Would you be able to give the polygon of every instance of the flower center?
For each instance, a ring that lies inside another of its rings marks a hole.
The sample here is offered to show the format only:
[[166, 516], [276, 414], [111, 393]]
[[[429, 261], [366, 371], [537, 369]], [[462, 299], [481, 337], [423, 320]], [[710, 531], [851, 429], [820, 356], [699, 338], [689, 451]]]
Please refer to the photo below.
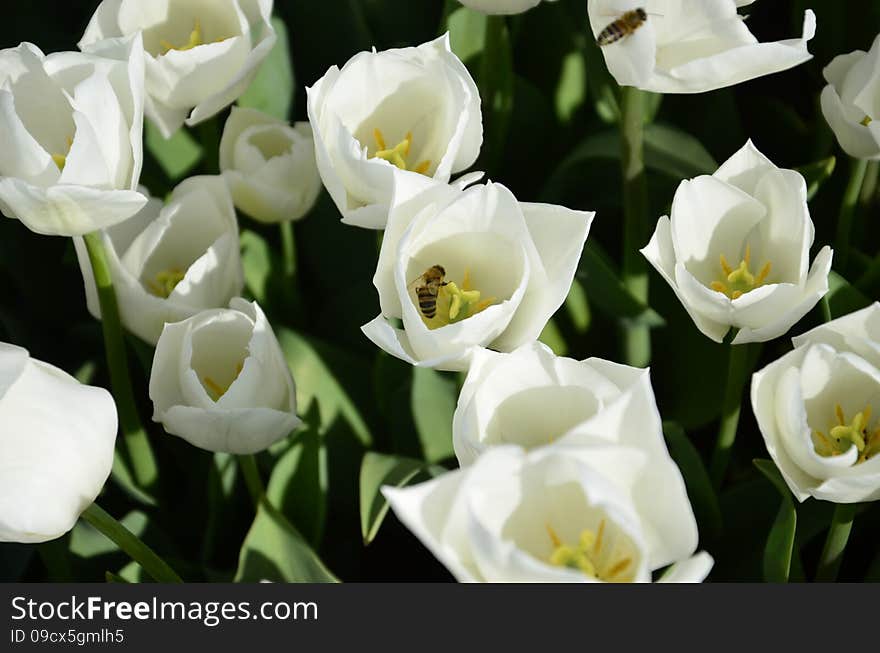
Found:
[[767, 262], [756, 275], [751, 272], [750, 267], [751, 260], [750, 246], [747, 245], [744, 257], [736, 268], [731, 267], [722, 253], [720, 257], [720, 265], [723, 272], [722, 279], [714, 281], [709, 285], [711, 289], [721, 293], [734, 300], [751, 291], [763, 285], [771, 270], [771, 263]]
[[230, 380], [226, 383], [219, 383], [207, 375], [202, 378], [203, 385], [208, 394], [214, 402], [218, 401], [228, 390], [240, 374], [243, 368], [243, 361], [239, 361], [236, 365], [234, 374]]
[[855, 414], [851, 422], [847, 422], [841, 405], [837, 403], [835, 407], [836, 423], [830, 429], [827, 435], [820, 431], [814, 431], [813, 440], [816, 453], [824, 457], [836, 456], [846, 452], [850, 447], [855, 446], [860, 455], [855, 464], [864, 462], [880, 452], [880, 423], [874, 431], [869, 432], [868, 428], [871, 417], [871, 405], [866, 406], [864, 410]]
[[175, 288], [184, 278], [186, 273], [179, 268], [174, 267], [161, 271], [155, 275], [153, 279], [147, 281], [146, 284], [148, 291], [161, 298], [168, 298]]
[[[160, 45], [163, 49], [162, 54], [167, 54], [170, 50], [186, 51], [205, 44], [200, 21], [197, 17], [194, 21], [194, 27], [190, 34], [187, 42], [177, 47], [167, 40], [160, 40]], [[214, 39], [214, 43], [222, 42], [225, 38]]]
[[862, 126], [867, 126], [873, 121], [871, 117], [867, 115], [863, 119], [860, 124], [864, 125]]
[[387, 161], [402, 170], [410, 170], [422, 174], [426, 174], [431, 164], [431, 160], [424, 160], [420, 162], [413, 168], [408, 168], [407, 157], [409, 156], [413, 138], [411, 132], [407, 133], [404, 139], [392, 148], [388, 148], [383, 135], [379, 128], [373, 130], [373, 135], [377, 145], [377, 149], [375, 153], [371, 158], [379, 158]]
[[625, 574], [632, 566], [632, 558], [628, 556], [617, 558], [612, 555], [603, 555], [604, 536], [606, 520], [602, 519], [596, 532], [585, 528], [580, 534], [578, 544], [574, 546], [563, 543], [550, 525], [546, 525], [547, 532], [553, 544], [554, 549], [549, 558], [550, 564], [560, 567], [564, 567], [580, 571], [588, 576], [608, 582], [628, 582], [632, 580], [632, 574]]
[[72, 137], [67, 137], [67, 146], [66, 150], [63, 154], [59, 153], [55, 153], [51, 154], [51, 158], [58, 168], [62, 172], [66, 164], [66, 158], [69, 153], [72, 146], [73, 141]]
[[[420, 292], [420, 288], [416, 288], [417, 300], [421, 317], [427, 328], [434, 329], [462, 321], [486, 309], [495, 302], [495, 297], [482, 298], [482, 293], [472, 287], [472, 282], [469, 268], [465, 268], [461, 288], [453, 281], [443, 281], [433, 298], [435, 303], [434, 307], [430, 306], [431, 297], [425, 297], [424, 291]], [[436, 311], [431, 315], [432, 308]]]

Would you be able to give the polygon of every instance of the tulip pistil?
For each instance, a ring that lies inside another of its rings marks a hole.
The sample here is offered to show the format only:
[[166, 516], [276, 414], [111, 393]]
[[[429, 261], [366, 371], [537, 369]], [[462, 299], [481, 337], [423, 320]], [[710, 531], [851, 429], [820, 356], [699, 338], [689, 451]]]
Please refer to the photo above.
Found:
[[71, 137], [67, 137], [67, 148], [64, 154], [57, 153], [51, 154], [51, 158], [56, 165], [58, 167], [59, 171], [63, 171], [66, 164], [66, 159], [72, 146], [73, 140]]
[[222, 384], [217, 382], [207, 375], [202, 378], [203, 385], [208, 394], [214, 402], [218, 401], [228, 390], [240, 374], [243, 368], [243, 361], [240, 361], [236, 366], [235, 373], [232, 379], [227, 384]]
[[871, 418], [871, 408], [869, 404], [863, 411], [856, 413], [851, 421], [847, 422], [842, 408], [838, 403], [835, 407], [836, 424], [831, 427], [827, 435], [820, 431], [814, 431], [814, 446], [816, 453], [824, 457], [828, 457], [840, 455], [855, 446], [859, 454], [856, 464], [862, 463], [880, 452], [880, 426], [870, 433], [868, 429]]
[[157, 273], [153, 279], [146, 282], [147, 289], [156, 296], [163, 298], [168, 298], [175, 288], [185, 278], [185, 272], [178, 268], [171, 268]]
[[407, 158], [410, 153], [411, 146], [413, 139], [412, 132], [408, 132], [403, 140], [392, 148], [388, 148], [382, 132], [378, 129], [374, 129], [373, 135], [376, 142], [377, 149], [375, 153], [371, 158], [377, 158], [385, 160], [402, 170], [409, 170], [421, 174], [426, 174], [431, 164], [431, 160], [424, 160], [420, 162], [413, 168], [408, 168]]
[[720, 255], [720, 263], [723, 273], [723, 280], [713, 281], [710, 285], [711, 289], [721, 293], [734, 300], [746, 293], [763, 285], [771, 270], [771, 263], [767, 262], [756, 275], [750, 271], [751, 257], [750, 246], [747, 245], [744, 257], [735, 269], [730, 265], [723, 254]]
[[[197, 17], [194, 21], [194, 27], [190, 34], [186, 43], [180, 46], [176, 46], [164, 39], [160, 41], [160, 45], [163, 49], [162, 54], [167, 54], [170, 50], [186, 51], [205, 44], [200, 20]], [[225, 40], [223, 37], [212, 41], [216, 43]]]
[[604, 533], [606, 520], [601, 519], [596, 533], [588, 529], [584, 529], [580, 534], [577, 546], [564, 544], [550, 525], [545, 526], [554, 548], [549, 558], [550, 564], [560, 567], [564, 567], [580, 571], [586, 575], [607, 582], [628, 582], [632, 580], [631, 574], [623, 575], [632, 565], [632, 559], [627, 556], [617, 560], [609, 559], [608, 555], [603, 556]]
[[472, 287], [472, 282], [469, 268], [465, 268], [461, 287], [452, 281], [447, 281], [439, 288], [436, 303], [436, 313], [431, 319], [420, 313], [422, 320], [429, 328], [433, 329], [462, 321], [484, 310], [496, 302], [495, 297], [483, 298], [481, 292]]

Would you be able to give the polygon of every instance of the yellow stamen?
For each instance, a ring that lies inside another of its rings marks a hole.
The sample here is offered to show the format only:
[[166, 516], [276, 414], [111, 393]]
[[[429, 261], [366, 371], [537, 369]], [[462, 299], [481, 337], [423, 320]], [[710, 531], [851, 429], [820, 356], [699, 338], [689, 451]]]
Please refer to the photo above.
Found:
[[407, 159], [409, 156], [413, 140], [412, 132], [408, 132], [402, 141], [390, 149], [387, 147], [385, 139], [380, 129], [377, 128], [373, 130], [373, 136], [376, 142], [377, 148], [375, 154], [369, 158], [379, 158], [387, 161], [402, 170], [410, 170], [420, 174], [427, 174], [431, 164], [431, 160], [425, 160], [420, 162], [413, 168], [408, 167]]
[[602, 518], [596, 533], [588, 529], [584, 529], [579, 535], [577, 547], [563, 543], [552, 527], [547, 523], [545, 527], [554, 548], [548, 559], [551, 565], [578, 570], [587, 575], [600, 580], [611, 581], [618, 577], [632, 565], [633, 561], [631, 557], [627, 556], [615, 560], [601, 555], [603, 537], [606, 521]]
[[[186, 51], [206, 43], [202, 31], [200, 20], [197, 17], [194, 21], [194, 28], [191, 32], [186, 43], [180, 46], [176, 46], [166, 40], [160, 40], [160, 45], [163, 49], [162, 54], [167, 54], [170, 50]], [[224, 41], [226, 38], [220, 38], [213, 41], [215, 43]]]
[[168, 298], [175, 288], [185, 277], [186, 272], [178, 268], [171, 268], [159, 272], [153, 279], [146, 282], [147, 289], [153, 294], [162, 298]]
[[594, 554], [599, 555], [601, 551], [605, 526], [605, 519], [602, 519], [599, 524], [598, 531], [595, 541], [594, 548]]
[[423, 314], [421, 316], [424, 323], [431, 329], [437, 328], [464, 320], [484, 310], [496, 302], [495, 297], [483, 297], [480, 291], [472, 288], [472, 281], [470, 270], [466, 268], [464, 272], [461, 288], [453, 281], [447, 281], [439, 290], [437, 298], [435, 316], [431, 318], [425, 318]]
[[868, 429], [872, 414], [871, 405], [866, 406], [864, 410], [855, 414], [851, 422], [847, 422], [842, 406], [838, 403], [835, 407], [835, 416], [837, 424], [832, 426], [828, 437], [820, 431], [814, 431], [815, 438], [819, 441], [814, 443], [814, 449], [817, 454], [826, 457], [837, 456], [847, 451], [854, 446], [859, 453], [855, 465], [871, 458], [880, 451], [880, 427], [869, 433]]
[[873, 121], [871, 117], [866, 115], [860, 123], [861, 125], [866, 126], [867, 126]]
[[751, 246], [747, 244], [742, 261], [734, 269], [722, 253], [719, 257], [720, 265], [724, 278], [710, 282], [709, 288], [717, 292], [721, 293], [734, 300], [764, 284], [771, 271], [771, 262], [766, 262], [757, 275], [751, 274]]
[[204, 386], [212, 400], [216, 402], [226, 393], [240, 374], [243, 368], [243, 361], [239, 361], [236, 366], [234, 375], [227, 385], [224, 386], [218, 383], [208, 376], [204, 376], [202, 379]]
[[52, 160], [56, 165], [58, 167], [59, 171], [63, 171], [66, 164], [66, 158], [69, 153], [72, 146], [73, 141], [72, 137], [67, 137], [67, 148], [64, 154], [56, 153], [51, 155]]

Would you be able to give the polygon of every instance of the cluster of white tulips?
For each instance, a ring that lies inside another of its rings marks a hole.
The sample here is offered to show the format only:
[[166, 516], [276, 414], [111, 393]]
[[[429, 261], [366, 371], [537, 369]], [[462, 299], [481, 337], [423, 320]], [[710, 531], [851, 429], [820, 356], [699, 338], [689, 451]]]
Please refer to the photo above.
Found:
[[[289, 124], [253, 109], [232, 106], [219, 146], [219, 175], [185, 178], [164, 201], [140, 185], [144, 116], [167, 137], [222, 112], [244, 92], [273, 46], [272, 1], [103, 0], [75, 51], [45, 55], [29, 42], [0, 54], [0, 210], [36, 233], [74, 238], [88, 310], [109, 329], [116, 322], [155, 349], [148, 389], [155, 422], [198, 448], [241, 455], [257, 453], [291, 434], [300, 424], [292, 372], [262, 308], [245, 298], [236, 209], [260, 222], [277, 223], [303, 218], [325, 187], [346, 225], [383, 231], [374, 278], [378, 315], [361, 330], [379, 349], [414, 366], [466, 373], [449, 435], [460, 467], [419, 485], [382, 489], [395, 514], [460, 582], [701, 582], [714, 563], [703, 550], [682, 474], [668, 451], [648, 369], [592, 358], [580, 361], [556, 355], [537, 340], [571, 289], [595, 213], [517, 199], [509, 189], [473, 171], [483, 144], [483, 116], [479, 88], [445, 35], [416, 47], [359, 53], [306, 88], [308, 122]], [[824, 245], [811, 260], [814, 234], [805, 179], [798, 171], [777, 167], [749, 141], [712, 174], [682, 181], [641, 253], [672, 289], [701, 333], [736, 350], [786, 335], [828, 292], [833, 250]], [[794, 349], [753, 376], [750, 400], [769, 453], [795, 497], [850, 503], [880, 499], [880, 303], [794, 337]], [[85, 385], [13, 344], [0, 344], [0, 541], [35, 542], [61, 537], [96, 499], [112, 470], [118, 410], [107, 391]], [[801, 38], [761, 44], [737, 12], [744, 0], [588, 0], [593, 37], [626, 13], [641, 9], [647, 17], [633, 32], [602, 48], [608, 70], [619, 85], [659, 93], [702, 93], [791, 68], [812, 58], [806, 47], [816, 30], [816, 18], [807, 10]], [[839, 56], [826, 67], [822, 108], [843, 149], [853, 157], [880, 159], [880, 36], [870, 51]], [[462, 0], [462, 5], [491, 14], [522, 13], [541, 0]]]

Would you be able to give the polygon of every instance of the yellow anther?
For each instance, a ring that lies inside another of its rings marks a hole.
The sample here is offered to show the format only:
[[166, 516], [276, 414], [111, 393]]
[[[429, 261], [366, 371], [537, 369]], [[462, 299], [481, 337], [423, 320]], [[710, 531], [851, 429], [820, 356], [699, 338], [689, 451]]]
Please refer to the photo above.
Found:
[[149, 291], [156, 296], [167, 299], [177, 286], [185, 277], [186, 272], [178, 268], [171, 268], [157, 273], [153, 280], [148, 280], [146, 284]]
[[234, 377], [225, 386], [218, 383], [208, 376], [204, 376], [202, 379], [204, 386], [212, 400], [216, 402], [226, 393], [240, 374], [243, 368], [243, 361], [239, 361], [236, 365]]
[[602, 519], [600, 522], [597, 535], [595, 539], [594, 548], [594, 554], [599, 555], [601, 551], [605, 526], [605, 519]]
[[605, 519], [601, 519], [596, 533], [586, 528], [580, 533], [577, 547], [563, 543], [551, 526], [547, 523], [545, 526], [554, 548], [548, 559], [551, 565], [579, 570], [586, 575], [602, 580], [609, 581], [616, 579], [632, 565], [633, 559], [628, 556], [614, 560], [602, 555], [602, 543], [605, 527]]
[[[166, 40], [160, 40], [160, 45], [163, 49], [162, 54], [167, 54], [170, 50], [186, 51], [206, 43], [202, 31], [200, 20], [197, 17], [194, 21], [194, 28], [191, 32], [186, 43], [180, 46], [176, 46]], [[215, 43], [224, 41], [226, 38], [220, 38], [213, 41]]]
[[427, 174], [431, 164], [431, 160], [425, 160], [420, 162], [413, 168], [408, 167], [407, 159], [409, 156], [413, 139], [412, 132], [408, 132], [402, 141], [393, 147], [388, 149], [383, 133], [377, 128], [373, 130], [373, 136], [376, 142], [377, 148], [375, 153], [371, 158], [379, 158], [387, 161], [402, 170], [410, 170], [422, 174]]
[[464, 320], [484, 310], [496, 302], [495, 297], [483, 297], [480, 291], [472, 288], [472, 281], [469, 269], [465, 268], [461, 288], [453, 281], [446, 281], [439, 290], [436, 303], [436, 312], [433, 318], [427, 318], [422, 314], [422, 320], [431, 329], [436, 328]]
[[828, 437], [820, 431], [814, 431], [814, 450], [820, 455], [825, 457], [836, 456], [845, 452], [854, 446], [859, 453], [856, 464], [863, 462], [871, 458], [880, 451], [880, 427], [871, 432], [868, 431], [872, 413], [870, 405], [866, 406], [864, 410], [855, 414], [851, 422], [847, 422], [841, 404], [836, 404], [835, 409], [835, 416], [837, 424], [832, 426]]
[[720, 266], [723, 273], [723, 279], [713, 281], [708, 285], [712, 290], [721, 293], [734, 300], [751, 291], [763, 285], [771, 271], [771, 263], [767, 261], [756, 276], [750, 270], [751, 260], [751, 254], [750, 245], [747, 244], [743, 258], [735, 268], [731, 266], [722, 253], [719, 258]]
[[871, 117], [866, 115], [860, 122], [861, 125], [866, 126], [867, 126], [873, 121]]
[[62, 172], [66, 164], [66, 158], [69, 153], [72, 146], [73, 141], [72, 137], [67, 137], [67, 146], [66, 150], [64, 154], [56, 153], [51, 155], [52, 160], [58, 168]]

